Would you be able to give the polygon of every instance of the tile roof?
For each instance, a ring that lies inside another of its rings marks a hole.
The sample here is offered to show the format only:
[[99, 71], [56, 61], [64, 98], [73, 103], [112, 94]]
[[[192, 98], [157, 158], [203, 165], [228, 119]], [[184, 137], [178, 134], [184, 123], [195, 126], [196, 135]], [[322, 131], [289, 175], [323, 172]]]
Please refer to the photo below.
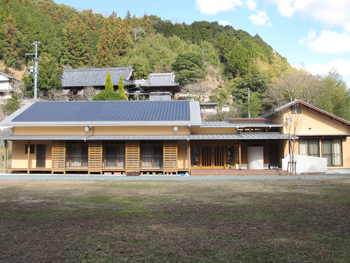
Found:
[[62, 88], [73, 87], [98, 86], [105, 86], [106, 78], [109, 71], [111, 74], [113, 86], [118, 86], [119, 82], [120, 75], [122, 75], [123, 81], [125, 86], [134, 85], [134, 82], [132, 78], [133, 74], [133, 69], [130, 65], [130, 67], [108, 68], [94, 68], [74, 69], [70, 69], [64, 70], [62, 77]]
[[175, 77], [174, 73], [170, 72], [171, 73], [153, 73], [149, 74], [148, 80], [144, 82], [140, 82], [140, 86], [164, 86], [173, 85], [177, 86], [180, 84], [175, 82]]

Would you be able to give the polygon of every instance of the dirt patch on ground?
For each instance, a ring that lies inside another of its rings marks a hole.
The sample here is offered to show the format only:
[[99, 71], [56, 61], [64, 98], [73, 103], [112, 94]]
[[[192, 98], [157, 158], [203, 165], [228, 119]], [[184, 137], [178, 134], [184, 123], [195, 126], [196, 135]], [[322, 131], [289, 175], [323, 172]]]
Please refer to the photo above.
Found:
[[349, 256], [350, 226], [350, 179], [335, 179], [333, 180], [285, 181], [243, 181], [157, 182], [103, 182], [1, 181], [0, 190], [0, 262], [213, 262], [321, 262], [348, 261]]

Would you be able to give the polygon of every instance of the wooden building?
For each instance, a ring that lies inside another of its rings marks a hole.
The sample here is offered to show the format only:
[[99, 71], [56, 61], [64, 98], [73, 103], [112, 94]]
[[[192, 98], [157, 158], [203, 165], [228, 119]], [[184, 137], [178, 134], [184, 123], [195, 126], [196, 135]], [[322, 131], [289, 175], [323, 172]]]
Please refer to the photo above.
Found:
[[[232, 172], [246, 169], [263, 170], [281, 167], [281, 160], [289, 151], [289, 144], [291, 137], [296, 141], [295, 152], [304, 155], [315, 155], [328, 158], [330, 167], [350, 168], [350, 153], [349, 149], [350, 123], [301, 101], [294, 101], [260, 118], [252, 119], [231, 119], [226, 122], [201, 122], [199, 102], [174, 101], [84, 101], [62, 102], [39, 102], [27, 104], [3, 121], [0, 125], [13, 127], [13, 135], [2, 138], [7, 149], [8, 141], [12, 141], [12, 157], [11, 164], [5, 167], [5, 172], [10, 171], [61, 173], [140, 174], [166, 174], [189, 173], [212, 169]], [[291, 123], [296, 122], [301, 115], [305, 122], [299, 121], [300, 129], [292, 133], [285, 123], [287, 116], [291, 116]]]

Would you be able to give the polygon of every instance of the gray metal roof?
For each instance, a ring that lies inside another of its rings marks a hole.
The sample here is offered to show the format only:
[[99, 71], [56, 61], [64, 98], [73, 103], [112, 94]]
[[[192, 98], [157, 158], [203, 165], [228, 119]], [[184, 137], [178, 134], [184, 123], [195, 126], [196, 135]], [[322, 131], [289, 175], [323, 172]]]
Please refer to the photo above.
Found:
[[125, 87], [126, 86], [134, 85], [133, 76], [133, 69], [130, 65], [130, 67], [108, 68], [95, 68], [73, 69], [68, 69], [63, 71], [62, 80], [62, 87], [65, 88], [70, 87], [101, 86], [105, 86], [107, 76], [109, 71], [111, 73], [112, 81], [113, 86], [118, 86], [119, 82], [120, 75], [122, 76]]
[[202, 128], [248, 128], [252, 127], [253, 128], [258, 128], [269, 127], [267, 128], [274, 127], [283, 127], [283, 125], [272, 122], [264, 122], [266, 123], [258, 122], [202, 122]]
[[[86, 141], [97, 140], [289, 140], [289, 135], [278, 133], [273, 132], [269, 133], [247, 132], [246, 133], [234, 134], [213, 134], [187, 135], [17, 135], [7, 136], [1, 139], [4, 140], [16, 141], [19, 140], [39, 140], [43, 141], [48, 140], [82, 140]], [[294, 138], [298, 140], [298, 137]]]
[[287, 109], [292, 106], [296, 104], [299, 104], [311, 109], [312, 109], [329, 117], [332, 119], [337, 120], [345, 124], [350, 126], [350, 122], [337, 116], [319, 108], [315, 106], [300, 100], [295, 100], [293, 101], [292, 101], [264, 115], [263, 118], [265, 118], [275, 114], [279, 112]]
[[290, 139], [288, 134], [283, 134], [276, 132], [242, 132], [244, 133], [234, 134], [204, 134], [192, 135], [190, 136], [190, 140], [286, 140]]
[[198, 102], [182, 101], [67, 101], [51, 101], [49, 102], [39, 102], [27, 104], [0, 123], [0, 126], [90, 126], [167, 126], [172, 125], [183, 126], [187, 125], [196, 126], [200, 126], [201, 122], [200, 111]]
[[49, 141], [66, 140], [80, 140], [84, 141], [101, 140], [186, 140], [190, 137], [187, 135], [13, 135], [11, 136], [7, 136], [0, 139], [5, 140], [15, 141], [32, 140]]
[[0, 75], [1, 75], [7, 78], [12, 81], [13, 80], [20, 81], [20, 80], [13, 76], [12, 76], [0, 71]]

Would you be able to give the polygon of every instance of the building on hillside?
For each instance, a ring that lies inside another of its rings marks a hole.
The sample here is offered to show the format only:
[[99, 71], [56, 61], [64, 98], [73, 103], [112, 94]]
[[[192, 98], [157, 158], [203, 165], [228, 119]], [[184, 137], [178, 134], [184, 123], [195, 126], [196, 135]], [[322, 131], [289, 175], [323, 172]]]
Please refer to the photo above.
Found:
[[98, 90], [102, 90], [105, 88], [106, 78], [109, 72], [110, 72], [112, 79], [112, 83], [116, 91], [118, 88], [120, 76], [122, 76], [123, 81], [124, 85], [126, 91], [136, 89], [133, 69], [130, 65], [130, 67], [101, 68], [91, 68], [71, 69], [67, 69], [63, 71], [62, 78], [62, 87], [64, 91], [71, 91], [75, 95], [82, 95], [82, 92], [85, 87], [93, 87]]
[[214, 102], [203, 102], [201, 103], [200, 104], [200, 109], [202, 114], [215, 114], [217, 113], [217, 109], [218, 103]]
[[[13, 134], [2, 138], [5, 143], [5, 153], [8, 146], [8, 141], [12, 141], [12, 151], [11, 166], [5, 166], [5, 171], [43, 172], [120, 174], [120, 173], [139, 174], [159, 174], [189, 173], [193, 175], [204, 174], [237, 174], [241, 170], [259, 171], [271, 173], [282, 167], [282, 160], [290, 151], [290, 143], [295, 142], [295, 153], [305, 159], [314, 158], [327, 162], [329, 168], [350, 168], [350, 123], [302, 101], [293, 101], [260, 118], [246, 118], [230, 119], [225, 122], [201, 122], [199, 102], [175, 100], [171, 101], [103, 101], [39, 102], [27, 104], [3, 121], [0, 125], [13, 127]], [[309, 173], [317, 169], [310, 164]]]
[[174, 99], [175, 93], [179, 93], [181, 90], [179, 83], [175, 82], [175, 75], [172, 71], [168, 73], [153, 73], [149, 74], [148, 79], [144, 80], [144, 79], [135, 81], [136, 85], [141, 89], [137, 90], [134, 90], [134, 92], [129, 92], [129, 97], [135, 96], [137, 98], [143, 98], [151, 100], [170, 100]]
[[1, 72], [0, 73], [0, 100], [6, 99], [11, 97], [11, 93], [13, 90], [13, 85], [19, 84], [21, 81], [18, 79], [5, 73]]

